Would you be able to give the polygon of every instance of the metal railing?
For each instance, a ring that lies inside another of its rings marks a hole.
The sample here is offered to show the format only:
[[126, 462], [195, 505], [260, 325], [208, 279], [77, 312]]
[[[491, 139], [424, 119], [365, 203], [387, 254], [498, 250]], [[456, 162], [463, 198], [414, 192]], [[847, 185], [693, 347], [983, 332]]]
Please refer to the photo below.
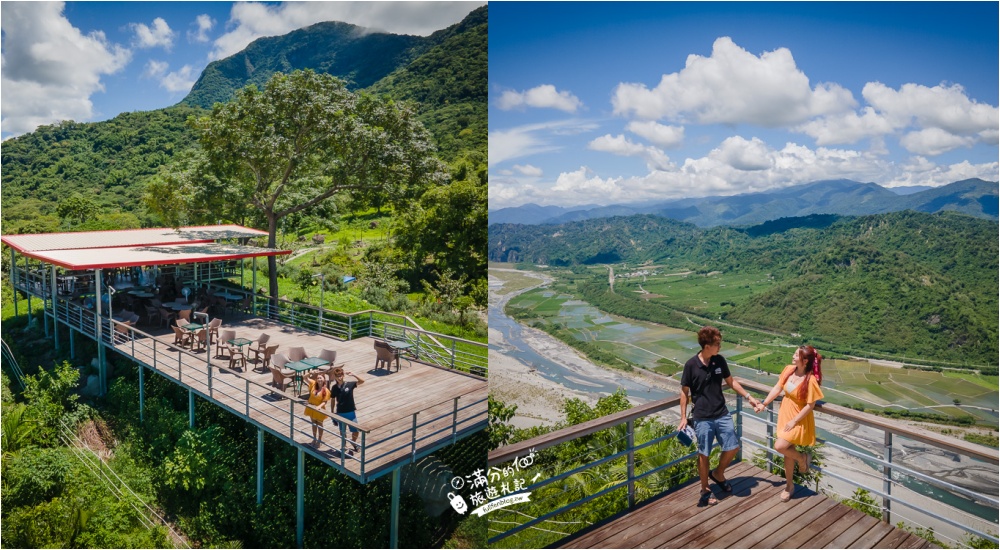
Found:
[[367, 337], [403, 341], [411, 346], [405, 353], [415, 360], [488, 378], [488, 344], [450, 336], [422, 329], [407, 316], [375, 310], [368, 310], [352, 313], [340, 312], [282, 299], [273, 299], [263, 296], [254, 296], [247, 292], [212, 284], [215, 288], [244, 297], [236, 303], [250, 302], [244, 312], [288, 324], [309, 331], [345, 340]]
[[[625, 458], [625, 462], [608, 483], [567, 502], [565, 496], [556, 497], [550, 510], [540, 512], [540, 503], [546, 501], [533, 495], [527, 506], [508, 506], [491, 513], [489, 544], [516, 547], [540, 547], [554, 544], [586, 526], [569, 520], [575, 517], [585, 517], [587, 525], [636, 507], [636, 484], [643, 478], [674, 468], [677, 474], [672, 485], [662, 488], [661, 493], [697, 474], [695, 468], [696, 452], [677, 457], [677, 450], [666, 452], [668, 457], [641, 473], [636, 473], [636, 453], [674, 438], [677, 432], [660, 435], [640, 444], [635, 443], [635, 423], [646, 417], [678, 405], [679, 398], [675, 397], [638, 406], [631, 409], [500, 448], [490, 453], [488, 463], [490, 470], [531, 453], [545, 455], [545, 450], [560, 444], [579, 444], [585, 451], [580, 456], [580, 463], [563, 472], [561, 463], [554, 464], [552, 472], [537, 468], [526, 473], [535, 476], [531, 484], [508, 494], [515, 495], [555, 488], [564, 493], [570, 491], [583, 479], [595, 476], [594, 471], [603, 465]], [[860, 488], [881, 499], [882, 521], [890, 522], [890, 511], [923, 534], [935, 534], [934, 525], [925, 525], [892, 507], [894, 503], [916, 510], [917, 506], [900, 494], [892, 494], [891, 486], [901, 484], [903, 476], [997, 510], [997, 498], [941, 480], [900, 463], [891, 451], [893, 435], [914, 439], [948, 452], [956, 453], [994, 465], [998, 464], [998, 450], [981, 447], [896, 423], [873, 415], [822, 402], [816, 406], [815, 413], [845, 418], [883, 431], [887, 448], [883, 456], [866, 454], [829, 441], [824, 442], [825, 446], [863, 460], [880, 470], [881, 488], [860, 483], [850, 478], [844, 468], [813, 465], [819, 473]], [[744, 447], [761, 449], [768, 458], [778, 453], [773, 450], [776, 412], [771, 402], [767, 419], [743, 413], [743, 399], [737, 396], [733, 413], [738, 436]], [[975, 527], [978, 518], [939, 514], [927, 509], [919, 509], [920, 513], [936, 520], [939, 534], [942, 526], [948, 526], [997, 545], [997, 533]], [[623, 430], [619, 442], [610, 446], [595, 457], [594, 449], [584, 446], [581, 439], [604, 430]], [[766, 446], [744, 434], [744, 417], [766, 425]], [[771, 388], [749, 381], [740, 381], [745, 389], [766, 394]], [[599, 498], [610, 498], [612, 502], [590, 507], [573, 515], [566, 514]], [[744, 460], [742, 449], [735, 461]], [[850, 501], [850, 497], [839, 496], [837, 500]], [[954, 544], [968, 544], [954, 537]], [[534, 539], [524, 533], [531, 529]], [[520, 533], [520, 538], [508, 539]]]
[[[819, 402], [814, 413], [845, 419], [881, 432], [881, 454], [862, 452], [828, 440], [817, 438], [818, 445], [858, 459], [871, 468], [870, 472], [855, 470], [855, 477], [874, 477], [876, 482], [873, 486], [848, 477], [846, 464], [837, 468], [814, 466], [818, 472], [842, 482], [855, 489], [861, 489], [879, 499], [878, 516], [884, 523], [892, 523], [893, 516], [905, 517], [894, 503], [972, 536], [981, 538], [996, 544], [1000, 543], [995, 532], [989, 533], [970, 524], [976, 521], [959, 511], [950, 517], [916, 503], [909, 497], [893, 493], [893, 487], [903, 486], [905, 481], [916, 482], [996, 510], [1000, 517], [1000, 499], [937, 478], [900, 463], [900, 452], [893, 453], [894, 442], [898, 448], [899, 439], [918, 441], [944, 451], [994, 465], [1000, 464], [1000, 455], [996, 450], [954, 439], [944, 438], [934, 433], [900, 424], [877, 416], [829, 403]], [[773, 465], [775, 432], [777, 428], [775, 402], [767, 406], [767, 417], [746, 414], [746, 418], [765, 427], [767, 445], [765, 445], [744, 436], [742, 442], [763, 451], [769, 464]], [[750, 381], [740, 381], [745, 389], [766, 395], [772, 388]], [[841, 500], [851, 500], [851, 495], [839, 495]], [[952, 543], [961, 544], [961, 540], [953, 539]], [[962, 521], [954, 517], [966, 517]], [[912, 514], [908, 521], [913, 524]]]
[[24, 374], [13, 355], [13, 353], [5, 341], [0, 340], [0, 354], [5, 365], [7, 365], [21, 389], [24, 389]]
[[[101, 317], [101, 341], [110, 348], [198, 395], [264, 429], [286, 442], [301, 446], [322, 460], [340, 466], [345, 473], [363, 482], [373, 479], [384, 473], [386, 464], [415, 460], [416, 455], [443, 433], [450, 432], [452, 442], [469, 431], [483, 428], [487, 420], [486, 398], [462, 396], [429, 406], [407, 417], [378, 426], [365, 427], [328, 411], [320, 411], [340, 424], [339, 432], [333, 431], [334, 444], [323, 443], [315, 447], [303, 446], [312, 439], [312, 421], [305, 414], [306, 409], [313, 408], [308, 402], [238, 375], [211, 361], [211, 341], [206, 342], [204, 353], [196, 353], [162, 341], [143, 331], [110, 318]], [[97, 316], [94, 312], [64, 300], [57, 300], [56, 313], [58, 320], [73, 329], [97, 341]], [[352, 446], [347, 430], [351, 426], [360, 432], [358, 453], [348, 453]], [[472, 409], [473, 414], [459, 420], [459, 413]]]

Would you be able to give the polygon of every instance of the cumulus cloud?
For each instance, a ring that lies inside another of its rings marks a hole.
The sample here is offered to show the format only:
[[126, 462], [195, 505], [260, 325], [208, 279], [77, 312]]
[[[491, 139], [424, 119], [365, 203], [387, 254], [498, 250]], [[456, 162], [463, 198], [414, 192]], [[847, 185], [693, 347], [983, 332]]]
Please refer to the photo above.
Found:
[[188, 92], [193, 86], [197, 77], [193, 68], [191, 65], [184, 65], [180, 70], [171, 72], [165, 75], [160, 82], [161, 87], [173, 93], [182, 92]]
[[883, 116], [877, 113], [874, 108], [868, 106], [863, 109], [860, 115], [855, 112], [844, 113], [815, 119], [799, 127], [798, 131], [815, 138], [817, 145], [831, 145], [855, 143], [861, 139], [891, 134], [894, 130], [893, 125]]
[[158, 17], [153, 20], [151, 27], [141, 23], [133, 23], [131, 26], [135, 34], [133, 44], [137, 47], [143, 49], [157, 47], [162, 47], [169, 51], [173, 44], [173, 38], [175, 34], [164, 19]]
[[740, 136], [732, 136], [723, 141], [720, 146], [709, 153], [709, 157], [724, 163], [738, 170], [745, 171], [751, 171], [764, 170], [772, 166], [772, 151], [763, 141], [755, 137], [748, 141]]
[[902, 85], [899, 90], [894, 90], [878, 82], [872, 82], [865, 85], [862, 94], [868, 103], [878, 110], [898, 128], [906, 127], [913, 123], [925, 128], [938, 128], [957, 135], [970, 134], [997, 128], [1000, 123], [997, 107], [980, 103], [968, 97], [963, 87], [957, 84], [949, 86], [941, 85], [930, 87], [911, 83]]
[[192, 25], [196, 28], [192, 30], [187, 31], [187, 37], [190, 42], [195, 42], [204, 43], [209, 41], [209, 37], [208, 34], [217, 22], [207, 14], [202, 14], [197, 16], [195, 21]]
[[2, 130], [4, 134], [16, 135], [31, 131], [41, 125], [63, 120], [89, 120], [93, 115], [92, 93], [104, 90], [100, 77], [120, 71], [130, 61], [130, 51], [122, 46], [110, 43], [102, 32], [83, 33], [71, 25], [63, 14], [63, 2], [5, 2], [0, 5], [3, 37], [2, 69]]
[[973, 137], [955, 135], [939, 128], [927, 128], [919, 131], [909, 132], [900, 139], [900, 144], [909, 151], [921, 155], [935, 156], [959, 147], [971, 147], [977, 139]]
[[156, 78], [163, 75], [170, 66], [167, 62], [155, 60], [149, 60], [146, 65], [142, 76], [145, 77]]
[[606, 152], [621, 156], [643, 158], [650, 170], [665, 170], [671, 167], [669, 158], [661, 149], [632, 142], [623, 135], [613, 136], [609, 134], [594, 139], [588, 145], [588, 149]]
[[638, 136], [643, 137], [662, 147], [676, 147], [684, 142], [684, 126], [668, 126], [652, 120], [643, 121], [633, 120], [624, 128]]
[[583, 106], [582, 101], [568, 91], [557, 91], [554, 85], [544, 84], [522, 92], [508, 90], [503, 92], [497, 103], [498, 107], [503, 110], [508, 110], [526, 107], [558, 109], [570, 113], [574, 113]]
[[612, 102], [616, 114], [648, 120], [664, 119], [704, 123], [753, 124], [768, 127], [777, 127], [803, 123], [816, 116], [845, 112], [857, 105], [850, 91], [834, 83], [822, 83], [812, 87], [807, 76], [797, 67], [790, 50], [782, 48], [756, 56], [735, 44], [729, 37], [721, 37], [714, 42], [711, 56], [688, 55], [684, 70], [664, 75], [653, 90], [640, 83], [621, 83], [615, 89]]
[[997, 180], [1000, 163], [996, 162], [975, 164], [965, 161], [948, 165], [939, 165], [921, 156], [916, 156], [900, 168], [899, 173], [885, 184], [886, 187], [925, 185], [937, 186], [972, 178], [978, 178], [989, 181]]
[[514, 165], [513, 168], [515, 170], [519, 173], [525, 176], [534, 177], [539, 177], [543, 175], [542, 169], [529, 164], [524, 165]]
[[486, 2], [287, 2], [276, 5], [253, 2], [238, 2], [233, 5], [227, 26], [230, 30], [215, 40], [208, 59], [213, 60], [224, 58], [237, 53], [259, 37], [283, 35], [293, 30], [324, 21], [342, 21], [377, 31], [424, 36], [460, 21], [470, 12]]
[[570, 135], [592, 130], [597, 126], [592, 122], [573, 119], [553, 122], [545, 122], [506, 129], [488, 131], [488, 165], [492, 166], [510, 160], [562, 148], [554, 144], [553, 136], [564, 135]]

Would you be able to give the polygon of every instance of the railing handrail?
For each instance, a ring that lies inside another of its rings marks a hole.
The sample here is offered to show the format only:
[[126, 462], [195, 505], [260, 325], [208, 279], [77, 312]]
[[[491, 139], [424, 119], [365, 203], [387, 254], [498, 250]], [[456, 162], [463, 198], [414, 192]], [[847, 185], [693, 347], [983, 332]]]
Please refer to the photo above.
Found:
[[[818, 401], [814, 411], [853, 421], [866, 426], [875, 428], [907, 438], [925, 443], [966, 456], [1000, 465], [1000, 450], [987, 448], [976, 444], [952, 438], [948, 438], [927, 430], [906, 426], [885, 418], [831, 403]], [[774, 387], [752, 381], [739, 379], [740, 384], [746, 389], [766, 394]]]
[[667, 409], [679, 404], [679, 395], [673, 397], [642, 404], [623, 411], [551, 432], [537, 437], [493, 450], [488, 455], [488, 466], [493, 466], [516, 458], [533, 449], [537, 451], [568, 441], [592, 434], [605, 429]]

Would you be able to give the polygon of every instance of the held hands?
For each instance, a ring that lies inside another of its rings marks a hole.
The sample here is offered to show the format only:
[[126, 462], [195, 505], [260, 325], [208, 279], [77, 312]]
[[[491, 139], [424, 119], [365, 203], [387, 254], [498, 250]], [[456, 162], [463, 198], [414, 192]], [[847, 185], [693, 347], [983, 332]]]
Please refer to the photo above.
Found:
[[753, 405], [753, 408], [755, 413], [759, 413], [763, 412], [766, 408], [766, 407], [763, 403], [763, 402], [758, 401], [757, 403]]

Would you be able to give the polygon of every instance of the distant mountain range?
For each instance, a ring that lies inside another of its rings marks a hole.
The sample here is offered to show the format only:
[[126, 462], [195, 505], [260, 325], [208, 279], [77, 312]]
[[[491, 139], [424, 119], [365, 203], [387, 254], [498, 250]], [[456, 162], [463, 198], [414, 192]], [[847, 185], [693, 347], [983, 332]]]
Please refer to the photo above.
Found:
[[599, 207], [544, 207], [532, 204], [489, 212], [489, 223], [557, 224], [591, 219], [640, 214], [651, 214], [691, 223], [701, 227], [751, 225], [784, 217], [808, 216], [813, 214], [866, 215], [906, 210], [932, 213], [946, 210], [955, 211], [982, 218], [997, 220], [1000, 207], [997, 182], [969, 179], [938, 187], [917, 186], [888, 189], [873, 183], [864, 183], [848, 180], [827, 180], [765, 192], [731, 196], [684, 199], [639, 205], [615, 205]]

